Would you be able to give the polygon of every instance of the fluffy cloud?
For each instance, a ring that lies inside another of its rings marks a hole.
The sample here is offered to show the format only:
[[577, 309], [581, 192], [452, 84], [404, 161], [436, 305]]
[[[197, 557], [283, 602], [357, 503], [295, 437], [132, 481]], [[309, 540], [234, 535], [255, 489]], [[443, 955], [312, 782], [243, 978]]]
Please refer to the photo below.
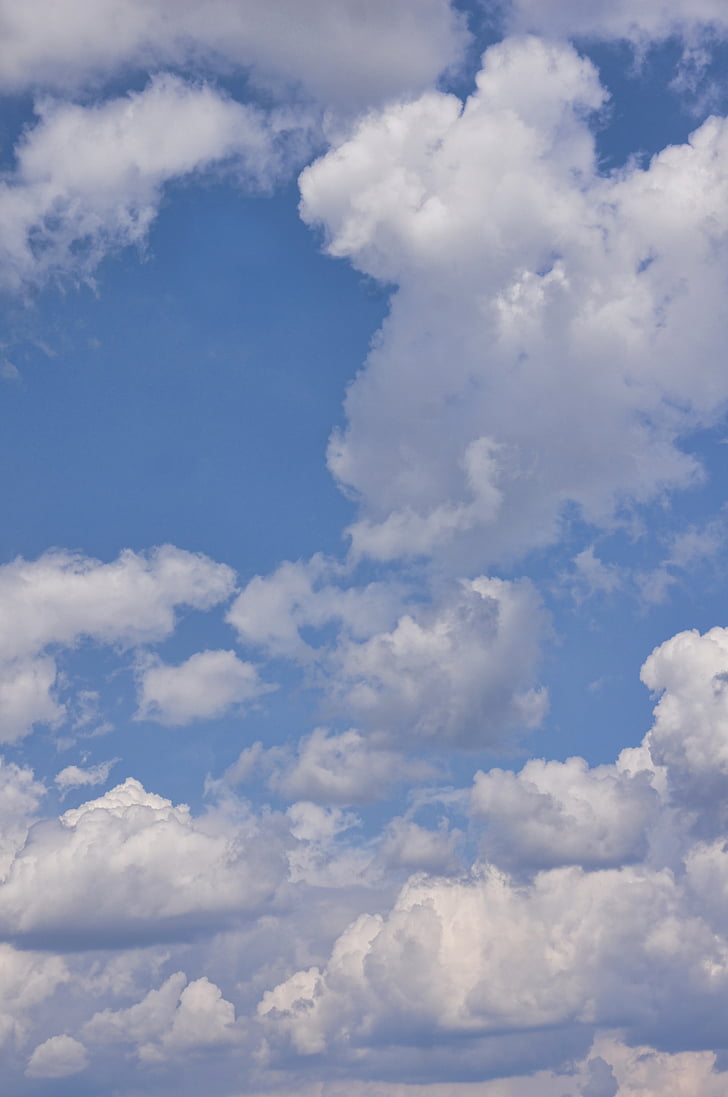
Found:
[[106, 783], [111, 769], [120, 759], [115, 759], [110, 761], [100, 763], [87, 767], [81, 767], [74, 765], [65, 767], [54, 777], [54, 782], [59, 789], [64, 792], [73, 788], [102, 785]]
[[33, 1009], [51, 997], [60, 986], [69, 980], [70, 974], [66, 965], [60, 957], [39, 953], [17, 950], [6, 944], [0, 944], [0, 1047], [11, 1041], [20, 1047], [26, 1039], [29, 1026], [29, 1015]]
[[[408, 741], [426, 741], [435, 746], [475, 747], [498, 741], [509, 727], [532, 728], [539, 725], [547, 706], [546, 691], [533, 687], [546, 622], [540, 599], [529, 581], [504, 581], [483, 576], [436, 588], [429, 601], [406, 600], [404, 588], [388, 581], [359, 586], [320, 581], [331, 576], [332, 564], [316, 557], [307, 564], [284, 564], [269, 577], [255, 577], [236, 599], [227, 617], [243, 641], [296, 660], [309, 669], [309, 682], [323, 690], [325, 712], [353, 721], [372, 736], [375, 747], [397, 747]], [[299, 775], [328, 742], [318, 733], [310, 739], [298, 770]], [[304, 640], [303, 631], [330, 626], [317, 646]], [[350, 732], [346, 751], [355, 746]]]
[[67, 1035], [59, 1035], [50, 1038], [38, 1046], [31, 1055], [26, 1070], [28, 1076], [38, 1078], [62, 1078], [81, 1072], [89, 1064], [85, 1047], [76, 1039]]
[[723, 366], [725, 253], [721, 243], [728, 218], [728, 128], [721, 118], [708, 119], [683, 146], [666, 148], [645, 170], [633, 165], [606, 177], [598, 170], [588, 116], [606, 102], [595, 69], [569, 46], [516, 37], [487, 50], [475, 92], [464, 105], [455, 97], [433, 92], [366, 117], [352, 136], [307, 169], [300, 178], [303, 218], [324, 230], [328, 251], [377, 279], [396, 284], [391, 310], [364, 368], [347, 393], [347, 428], [332, 438], [329, 460], [333, 473], [361, 503], [361, 515], [351, 528], [353, 552], [383, 559], [434, 553], [464, 573], [558, 539], [564, 513], [578, 511], [588, 522], [608, 526], [623, 503], [649, 500], [666, 488], [686, 487], [701, 477], [700, 467], [678, 445], [680, 437], [717, 419], [728, 393]]
[[[615, 764], [589, 768], [581, 758], [554, 763], [531, 759], [518, 774], [497, 770], [477, 774], [471, 798], [471, 814], [488, 822], [482, 847], [490, 863], [475, 863], [469, 875], [452, 878], [454, 841], [443, 828], [437, 849], [434, 836], [406, 820], [395, 821], [383, 842], [382, 854], [419, 849], [425, 871], [411, 878], [386, 913], [361, 915], [338, 937], [325, 964], [301, 969], [263, 995], [258, 1011], [275, 1056], [325, 1054], [339, 1064], [412, 1076], [408, 1048], [428, 1044], [430, 1076], [450, 1077], [452, 1044], [480, 1073], [510, 1074], [527, 1054], [533, 1070], [557, 1067], [592, 1030], [621, 1029], [630, 1044], [644, 1043], [686, 1052], [681, 1058], [645, 1052], [643, 1060], [618, 1044], [586, 1061], [576, 1094], [645, 1094], [693, 1092], [719, 1093], [714, 1056], [687, 1054], [697, 1047], [723, 1047], [725, 1039], [717, 1020], [728, 1001], [728, 854], [726, 850], [724, 680], [728, 650], [724, 629], [683, 633], [657, 648], [644, 665], [642, 679], [659, 694], [653, 726], [640, 746], [623, 750]], [[535, 1039], [549, 1031], [550, 1042]]]
[[58, 724], [66, 712], [54, 692], [57, 674], [56, 660], [44, 649], [75, 646], [84, 639], [124, 647], [159, 641], [174, 631], [178, 606], [208, 609], [232, 594], [235, 576], [231, 569], [202, 556], [165, 545], [144, 555], [126, 551], [109, 565], [80, 555], [52, 551], [31, 562], [21, 558], [0, 567], [0, 741], [11, 742], [27, 734], [35, 723]]
[[653, 691], [661, 695], [655, 710], [655, 724], [647, 740], [651, 754], [657, 763], [665, 765], [674, 790], [690, 796], [696, 804], [706, 807], [717, 793], [725, 792], [728, 772], [728, 629], [714, 628], [702, 636], [695, 630], [680, 633], [658, 647], [645, 662], [641, 674], [643, 682]]
[[35, 105], [40, 121], [26, 132], [15, 149], [16, 169], [0, 183], [0, 285], [13, 289], [54, 276], [88, 277], [108, 250], [143, 242], [159, 207], [163, 185], [169, 181], [225, 161], [233, 162], [237, 174], [259, 186], [271, 180], [277, 171], [276, 137], [284, 122], [236, 102], [205, 84], [187, 84], [175, 75], [156, 76], [144, 90], [88, 107], [45, 98]]
[[[495, 870], [477, 874], [469, 881], [451, 881], [432, 877], [412, 878], [386, 916], [362, 916], [337, 940], [325, 969], [302, 970], [264, 996], [258, 1011], [304, 1055], [350, 1047], [404, 1044], [425, 1039], [446, 1043], [455, 1036], [481, 1037], [549, 1026], [621, 1025], [639, 1035], [673, 1025], [674, 994], [678, 996], [686, 1031], [701, 1024], [705, 1000], [725, 1001], [728, 995], [725, 943], [717, 941], [709, 925], [692, 916], [670, 872], [628, 868], [590, 873], [573, 867], [540, 873], [526, 889]], [[481, 1049], [487, 1071], [488, 1049]]]
[[335, 705], [373, 733], [375, 740], [395, 744], [410, 740], [423, 740], [436, 747], [455, 746], [474, 748], [499, 741], [508, 727], [538, 727], [547, 707], [547, 692], [532, 687], [545, 623], [538, 595], [529, 582], [514, 583], [481, 577], [472, 581], [461, 581], [432, 606], [414, 607], [399, 619], [392, 632], [380, 633], [363, 642], [343, 641], [332, 655], [333, 674], [330, 690]]
[[343, 103], [367, 103], [430, 85], [458, 57], [466, 39], [462, 20], [444, 0], [370, 0], [365, 11], [356, 0], [344, 0], [334, 5], [325, 0], [309, 0], [304, 11], [295, 0], [240, 4], [234, 0], [210, 0], [203, 13], [194, 0], [64, 0], [60, 3], [44, 0], [31, 12], [15, 0], [2, 0], [0, 11], [4, 31], [0, 54], [0, 71], [5, 89], [23, 89], [29, 86], [77, 84], [124, 69], [168, 64], [177, 67], [205, 61], [223, 70], [252, 68], [256, 78], [269, 84], [300, 85], [310, 94]]
[[3, 877], [16, 852], [23, 844], [28, 828], [33, 821], [37, 810], [46, 790], [42, 784], [35, 780], [33, 772], [30, 768], [7, 762], [0, 756], [0, 880]]
[[171, 666], [156, 661], [144, 667], [140, 676], [138, 719], [146, 719], [173, 726], [185, 725], [195, 720], [218, 718], [234, 706], [240, 706], [253, 701], [271, 688], [260, 681], [255, 667], [238, 659], [232, 651], [208, 651], [194, 654], [181, 665]]
[[501, 865], [524, 869], [576, 864], [594, 867], [620, 864], [644, 859], [648, 849], [649, 825], [656, 820], [660, 807], [650, 770], [629, 774], [618, 764], [590, 768], [582, 758], [570, 758], [564, 763], [531, 759], [518, 774], [498, 769], [476, 773], [471, 803], [472, 813], [489, 821], [484, 849], [488, 857]]
[[251, 816], [230, 817], [220, 812], [194, 818], [187, 807], [146, 792], [139, 782], [130, 779], [100, 797], [62, 815], [58, 820], [36, 823], [12, 862], [0, 889], [0, 931], [7, 937], [82, 949], [189, 936], [223, 927], [261, 908], [273, 893], [285, 870], [280, 846], [274, 832], [266, 833]]
[[158, 1062], [192, 1052], [237, 1043], [240, 1038], [240, 1030], [236, 1027], [234, 1006], [223, 998], [219, 988], [205, 977], [189, 982], [183, 972], [178, 972], [170, 976], [158, 990], [151, 990], [140, 1002], [121, 1010], [105, 1010], [95, 1014], [84, 1026], [84, 1037], [91, 1042], [101, 1044], [118, 1042], [136, 1044], [138, 1057], [145, 1062]]
[[346, 570], [329, 558], [318, 554], [308, 561], [284, 562], [269, 576], [255, 576], [233, 602], [227, 617], [243, 642], [261, 647], [272, 655], [285, 656], [307, 661], [315, 654], [315, 644], [306, 642], [303, 635], [332, 624], [338, 625], [353, 637], [365, 637], [394, 623], [404, 592], [396, 583], [377, 581], [362, 586], [346, 585]]

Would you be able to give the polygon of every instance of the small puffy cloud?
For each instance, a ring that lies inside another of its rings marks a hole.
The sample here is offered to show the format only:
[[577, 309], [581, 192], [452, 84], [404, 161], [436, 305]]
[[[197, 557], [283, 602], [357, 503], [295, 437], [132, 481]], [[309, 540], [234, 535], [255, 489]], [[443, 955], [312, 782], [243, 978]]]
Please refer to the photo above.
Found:
[[57, 673], [56, 656], [45, 653], [48, 648], [74, 647], [84, 639], [125, 648], [161, 640], [174, 630], [178, 606], [207, 610], [227, 598], [234, 590], [234, 571], [206, 557], [165, 545], [145, 554], [126, 551], [108, 565], [81, 555], [58, 551], [48, 552], [33, 562], [19, 558], [0, 567], [0, 742], [13, 742], [30, 732], [35, 724], [58, 725], [67, 713], [56, 694]]
[[518, 774], [498, 769], [476, 773], [471, 801], [471, 813], [489, 823], [482, 848], [488, 857], [504, 867], [526, 869], [543, 868], [564, 864], [575, 864], [594, 867], [622, 864], [643, 859], [648, 849], [649, 826], [656, 818], [660, 809], [658, 794], [652, 786], [650, 772], [627, 773], [618, 766], [606, 765], [590, 768], [583, 759], [574, 757], [562, 762], [531, 759]]
[[533, 684], [540, 655], [540, 643], [545, 631], [545, 618], [538, 594], [528, 581], [513, 582], [481, 577], [454, 585], [436, 604], [414, 607], [399, 619], [393, 631], [374, 635], [364, 642], [342, 641], [332, 656], [331, 703], [373, 734], [376, 742], [396, 745], [408, 741], [424, 741], [436, 747], [477, 748], [500, 741], [509, 728], [537, 728], [547, 708], [547, 693]]
[[36, 1078], [63, 1078], [83, 1071], [88, 1066], [88, 1057], [84, 1045], [74, 1038], [65, 1034], [52, 1037], [35, 1048], [28, 1062], [26, 1075]]
[[257, 670], [252, 664], [241, 661], [231, 650], [208, 650], [194, 655], [180, 665], [172, 666], [156, 661], [144, 666], [140, 673], [139, 692], [139, 707], [135, 717], [173, 726], [185, 725], [197, 720], [219, 718], [232, 708], [250, 703], [272, 688], [260, 681]]
[[121, 1043], [135, 1044], [138, 1056], [144, 1062], [157, 1062], [194, 1052], [236, 1043], [240, 1038], [240, 1032], [236, 1025], [234, 1005], [224, 999], [219, 988], [205, 977], [189, 982], [183, 972], [178, 972], [170, 976], [158, 990], [151, 990], [140, 1002], [121, 1010], [107, 1009], [95, 1014], [84, 1026], [84, 1037], [95, 1044]]
[[120, 759], [115, 759], [91, 766], [81, 767], [74, 765], [67, 766], [55, 776], [54, 782], [59, 789], [64, 792], [73, 788], [102, 785], [106, 783], [111, 769]]
[[144, 90], [88, 107], [46, 98], [37, 102], [38, 124], [27, 130], [15, 150], [17, 168], [0, 183], [0, 285], [13, 290], [54, 276], [77, 278], [88, 277], [108, 251], [143, 242], [160, 205], [163, 186], [170, 180], [226, 162], [234, 162], [236, 173], [258, 185], [265, 184], [277, 173], [276, 129], [283, 125], [203, 84], [189, 84], [174, 75], [156, 76]]
[[369, 0], [365, 11], [356, 0], [308, 0], [304, 10], [296, 0], [253, 1], [241, 4], [234, 0], [209, 0], [204, 11], [192, 0], [41, 0], [32, 13], [11, 0], [2, 0], [0, 10], [4, 31], [0, 52], [0, 83], [9, 90], [40, 86], [85, 84], [92, 78], [103, 78], [123, 70], [162, 65], [198, 67], [201, 60], [224, 71], [252, 69], [255, 80], [277, 88], [290, 85], [302, 87], [305, 93], [340, 104], [369, 104], [429, 86], [445, 68], [457, 60], [467, 39], [463, 20], [445, 0]]
[[221, 812], [193, 818], [188, 808], [146, 791], [137, 780], [129, 779], [103, 796], [66, 812], [58, 819], [41, 822], [32, 827], [23, 848], [17, 852], [0, 887], [0, 931], [19, 940], [53, 942], [58, 947], [90, 948], [189, 936], [223, 927], [263, 907], [286, 871], [276, 835], [265, 832], [253, 817], [232, 818]]

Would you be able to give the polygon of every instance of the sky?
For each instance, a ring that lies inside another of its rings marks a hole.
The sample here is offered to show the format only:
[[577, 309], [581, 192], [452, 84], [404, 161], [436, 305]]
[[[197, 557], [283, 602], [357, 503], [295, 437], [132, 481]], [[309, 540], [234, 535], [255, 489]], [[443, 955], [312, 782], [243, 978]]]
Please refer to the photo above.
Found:
[[728, 13], [718, 0], [462, 0], [36, 0], [0, 0], [0, 506], [0, 1097], [613, 1097], [723, 1097], [728, 1089], [728, 620], [728, 375], [725, 364], [728, 257]]

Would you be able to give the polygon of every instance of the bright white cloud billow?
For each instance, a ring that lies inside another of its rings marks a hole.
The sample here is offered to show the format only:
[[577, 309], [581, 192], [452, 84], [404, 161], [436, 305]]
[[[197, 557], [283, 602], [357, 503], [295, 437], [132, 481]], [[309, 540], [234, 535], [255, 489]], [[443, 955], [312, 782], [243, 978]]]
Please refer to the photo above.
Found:
[[622, 503], [650, 500], [663, 489], [689, 486], [701, 476], [696, 460], [679, 449], [680, 436], [715, 421], [726, 400], [722, 303], [727, 272], [722, 241], [728, 222], [728, 130], [720, 118], [708, 119], [685, 145], [667, 148], [644, 169], [631, 165], [607, 177], [598, 173], [589, 116], [607, 100], [594, 67], [570, 48], [530, 37], [506, 40], [486, 51], [476, 90], [463, 107], [456, 97], [434, 92], [367, 117], [352, 136], [306, 170], [301, 177], [302, 214], [309, 224], [322, 226], [330, 255], [347, 258], [358, 270], [397, 286], [389, 315], [365, 367], [348, 391], [346, 429], [331, 440], [331, 471], [361, 502], [361, 515], [351, 528], [353, 552], [383, 559], [434, 553], [470, 570], [558, 538], [563, 510], [574, 504], [588, 521], [608, 526]]
[[279, 840], [250, 817], [235, 819], [216, 813], [194, 818], [186, 805], [177, 805], [144, 789], [137, 780], [129, 779], [98, 799], [66, 812], [57, 821], [37, 823], [15, 856], [0, 887], [0, 932], [7, 936], [81, 948], [112, 946], [212, 931], [256, 911], [271, 897], [283, 874]]

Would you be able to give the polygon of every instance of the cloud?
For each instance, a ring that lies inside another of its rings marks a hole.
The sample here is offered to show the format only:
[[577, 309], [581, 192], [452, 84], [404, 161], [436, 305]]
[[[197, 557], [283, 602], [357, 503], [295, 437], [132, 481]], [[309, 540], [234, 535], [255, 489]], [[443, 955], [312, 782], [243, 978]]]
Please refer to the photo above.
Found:
[[[642, 681], [659, 697], [655, 710], [655, 722], [645, 741], [655, 763], [665, 767], [673, 795], [699, 810], [702, 826], [716, 825], [714, 814], [728, 788], [728, 629], [714, 628], [702, 635], [696, 630], [681, 632], [656, 648], [645, 662], [641, 672]], [[722, 812], [717, 825], [725, 825], [726, 819]]]
[[5, 31], [0, 49], [0, 70], [5, 90], [23, 90], [36, 85], [66, 87], [105, 79], [127, 69], [165, 66], [194, 68], [203, 63], [224, 72], [252, 71], [255, 80], [274, 87], [301, 85], [305, 93], [341, 104], [366, 104], [430, 86], [445, 68], [457, 60], [467, 39], [463, 21], [444, 0], [370, 0], [365, 12], [355, 0], [342, 0], [334, 6], [326, 0], [309, 0], [304, 11], [295, 0], [277, 0], [240, 4], [233, 0], [210, 0], [203, 13], [193, 0], [63, 0], [59, 3], [43, 0], [31, 13], [13, 0], [2, 0], [0, 13]]
[[234, 1006], [223, 998], [220, 989], [205, 977], [189, 982], [182, 971], [170, 976], [158, 990], [151, 990], [140, 1002], [121, 1010], [107, 1009], [95, 1014], [83, 1027], [84, 1036], [91, 1042], [102, 1044], [118, 1042], [136, 1044], [138, 1058], [144, 1062], [160, 1062], [193, 1052], [238, 1043], [241, 1035], [236, 1025]]
[[[291, 658], [306, 668], [308, 684], [322, 691], [324, 714], [350, 721], [373, 737], [373, 746], [391, 749], [423, 740], [440, 749], [446, 745], [470, 748], [500, 741], [508, 730], [538, 727], [547, 707], [547, 693], [534, 684], [547, 619], [535, 589], [527, 580], [507, 581], [484, 577], [436, 586], [427, 598], [417, 598], [401, 583], [381, 580], [357, 587], [346, 570], [319, 556], [309, 562], [285, 563], [268, 577], [256, 576], [237, 597], [227, 616], [243, 643], [260, 646], [271, 655]], [[306, 749], [309, 754], [324, 743], [313, 736]]]
[[166, 725], [179, 726], [198, 720], [218, 719], [232, 708], [250, 703], [273, 688], [260, 681], [256, 668], [252, 664], [243, 662], [231, 651], [207, 651], [195, 654], [180, 665], [172, 666], [156, 661], [144, 666], [140, 673], [139, 688], [139, 707], [135, 718], [154, 721]]
[[46, 792], [44, 785], [35, 779], [33, 772], [30, 768], [7, 762], [0, 756], [0, 880], [4, 876], [17, 851], [22, 847], [29, 827], [35, 819], [37, 810]]
[[[518, 774], [498, 769], [475, 775], [470, 813], [487, 828], [470, 834], [482, 843], [482, 855], [466, 874], [452, 875], [454, 842], [443, 828], [438, 852], [430, 835], [409, 820], [395, 821], [382, 843], [382, 854], [408, 846], [441, 855], [440, 865], [422, 863], [387, 910], [357, 916], [335, 942], [325, 963], [298, 969], [262, 995], [258, 1010], [274, 1060], [323, 1055], [346, 1072], [387, 1071], [402, 1079], [413, 1077], [409, 1048], [428, 1046], [428, 1073], [433, 1080], [451, 1078], [453, 1046], [482, 1075], [508, 1075], [521, 1070], [527, 1056], [532, 1070], [558, 1069], [588, 1033], [619, 1029], [627, 1042], [687, 1053], [684, 1059], [645, 1053], [644, 1068], [638, 1056], [595, 1053], [585, 1064], [576, 1095], [669, 1092], [670, 1077], [694, 1079], [696, 1092], [717, 1093], [713, 1057], [691, 1056], [696, 1047], [723, 1047], [718, 1018], [728, 1001], [728, 854], [726, 850], [724, 724], [727, 630], [714, 629], [703, 635], [682, 632], [656, 649], [643, 665], [642, 678], [658, 694], [654, 724], [639, 747], [623, 749], [614, 765], [589, 766], [578, 757], [562, 762], [531, 759]], [[549, 1032], [548, 1043], [534, 1039]]]
[[583, 759], [574, 757], [563, 762], [530, 759], [518, 774], [498, 769], [475, 774], [471, 803], [472, 815], [487, 820], [488, 826], [483, 845], [486, 855], [500, 865], [523, 869], [545, 868], [558, 865], [577, 864], [595, 868], [645, 859], [648, 848], [650, 824], [654, 823], [660, 809], [658, 794], [652, 783], [654, 775], [650, 770], [634, 773], [627, 772], [620, 763], [590, 768]]
[[[166, 182], [228, 162], [239, 178], [259, 187], [267, 185], [278, 173], [281, 151], [275, 142], [286, 125], [281, 114], [265, 116], [257, 109], [239, 104], [207, 84], [189, 84], [173, 74], [154, 77], [144, 90], [88, 106], [47, 98], [36, 101], [37, 123], [26, 130], [15, 149], [16, 168], [0, 182], [0, 285], [13, 291], [52, 277], [79, 279], [89, 277], [106, 253], [130, 245], [142, 245], [161, 202]], [[300, 127], [291, 114], [287, 129]]]
[[606, 177], [598, 169], [589, 119], [607, 100], [594, 67], [570, 47], [527, 37], [507, 39], [485, 52], [476, 90], [464, 105], [454, 96], [433, 92], [368, 115], [354, 133], [305, 170], [300, 178], [302, 217], [322, 229], [328, 253], [393, 287], [391, 311], [346, 398], [346, 427], [331, 438], [330, 469], [361, 508], [350, 532], [353, 556], [386, 560], [433, 555], [455, 573], [469, 574], [558, 540], [567, 514], [610, 529], [621, 508], [697, 483], [703, 474], [695, 459], [680, 448], [681, 437], [718, 419], [728, 392], [723, 365], [724, 337], [720, 295], [726, 272], [722, 235], [728, 216], [728, 128], [721, 118], [708, 119], [685, 144], [664, 149], [645, 169], [632, 165]]
[[538, 595], [528, 581], [514, 582], [483, 577], [453, 585], [434, 604], [411, 608], [390, 632], [376, 634], [364, 642], [344, 641], [331, 656], [333, 672], [329, 689], [333, 705], [373, 734], [375, 742], [396, 745], [421, 740], [436, 748], [456, 746], [473, 749], [501, 741], [509, 728], [537, 728], [547, 708], [547, 691], [534, 687], [535, 669], [540, 657], [540, 642], [545, 630], [545, 619]]
[[407, 758], [395, 750], [374, 746], [359, 730], [352, 729], [336, 734], [320, 727], [300, 740], [294, 753], [274, 748], [260, 762], [271, 771], [268, 781], [270, 789], [288, 798], [327, 804], [355, 804], [384, 798], [391, 794], [393, 787], [405, 781], [427, 780], [436, 774], [434, 768], [423, 760]]
[[45, 653], [48, 648], [74, 647], [84, 640], [126, 648], [162, 640], [174, 630], [178, 606], [207, 610], [231, 595], [236, 577], [231, 569], [206, 557], [165, 545], [144, 555], [125, 550], [115, 561], [107, 564], [76, 554], [53, 550], [31, 562], [21, 558], [0, 567], [0, 742], [12, 742], [29, 733], [36, 722], [56, 726], [66, 717], [66, 709], [56, 696], [57, 656]]
[[647, 0], [637, 6], [626, 0], [595, 0], [587, 5], [572, 0], [512, 0], [506, 20], [512, 29], [519, 31], [534, 31], [552, 36], [628, 39], [642, 44], [651, 39], [658, 40], [681, 34], [689, 37], [700, 30], [714, 31], [721, 35], [728, 31], [728, 21], [724, 5], [718, 0], [701, 0], [688, 6], [681, 0]]
[[102, 785], [106, 783], [111, 769], [120, 759], [115, 759], [84, 768], [74, 765], [67, 766], [55, 776], [54, 782], [59, 789], [64, 792], [73, 788]]
[[353, 585], [345, 569], [331, 559], [318, 554], [308, 561], [284, 562], [271, 575], [252, 578], [232, 604], [226, 619], [236, 630], [241, 642], [262, 647], [270, 654], [309, 661], [317, 649], [317, 644], [305, 640], [303, 635], [335, 623], [354, 637], [365, 637], [394, 623], [404, 594], [403, 586], [391, 581], [375, 581], [362, 586]]
[[0, 887], [0, 933], [28, 944], [35, 940], [47, 947], [96, 948], [192, 937], [230, 925], [264, 907], [286, 871], [275, 831], [266, 832], [252, 816], [232, 818], [221, 811], [194, 818], [186, 805], [178, 805], [147, 791], [131, 777], [99, 798], [32, 827], [23, 848], [18, 851]]
[[50, 998], [58, 988], [69, 980], [70, 974], [64, 960], [57, 956], [18, 950], [7, 944], [0, 944], [0, 1047], [10, 1042], [20, 1047], [25, 1042], [30, 1026], [30, 1017], [35, 1008]]
[[36, 1078], [63, 1078], [83, 1071], [88, 1066], [88, 1058], [85, 1047], [76, 1039], [67, 1035], [59, 1035], [50, 1038], [35, 1048], [28, 1062], [26, 1075]]

